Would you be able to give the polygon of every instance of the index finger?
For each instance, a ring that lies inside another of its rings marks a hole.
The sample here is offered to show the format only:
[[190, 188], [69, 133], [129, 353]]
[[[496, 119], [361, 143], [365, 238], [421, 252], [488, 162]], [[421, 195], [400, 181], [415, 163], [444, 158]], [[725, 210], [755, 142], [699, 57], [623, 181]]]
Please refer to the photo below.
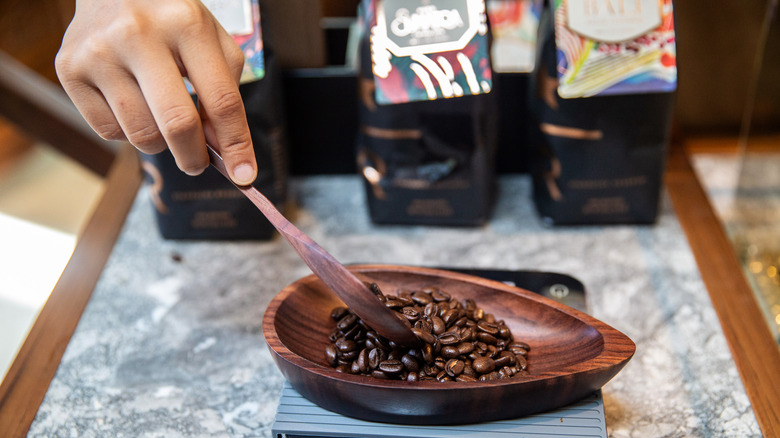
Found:
[[[243, 102], [239, 91], [237, 77], [229, 66], [227, 57], [232, 55], [219, 42], [218, 29], [214, 35], [199, 34], [195, 37], [186, 39], [180, 44], [180, 58], [185, 67], [189, 78], [198, 96], [200, 106], [214, 132], [216, 141], [215, 147], [223, 158], [229, 173], [234, 182], [240, 185], [250, 184], [257, 176], [257, 165]], [[233, 50], [241, 50], [236, 45]]]

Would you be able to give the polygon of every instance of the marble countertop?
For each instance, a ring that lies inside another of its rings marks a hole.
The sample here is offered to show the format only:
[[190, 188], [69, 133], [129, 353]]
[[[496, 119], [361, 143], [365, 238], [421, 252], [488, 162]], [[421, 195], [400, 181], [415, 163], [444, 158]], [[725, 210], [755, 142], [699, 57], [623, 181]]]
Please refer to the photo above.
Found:
[[[659, 220], [654, 226], [627, 226], [547, 228], [540, 223], [533, 209], [530, 180], [524, 176], [501, 177], [500, 192], [491, 222], [479, 228], [375, 226], [369, 221], [360, 180], [352, 176], [319, 176], [291, 181], [291, 195], [298, 207], [293, 221], [344, 263], [381, 263], [552, 271], [572, 275], [586, 284], [591, 314], [630, 336], [637, 343], [637, 354], [619, 374], [603, 388], [608, 435], [614, 437], [760, 436], [760, 431], [694, 259], [667, 196], [663, 196]], [[268, 242], [196, 242], [164, 241], [158, 234], [146, 188], [142, 189], [29, 432], [31, 436], [127, 436], [194, 437], [269, 436], [283, 379], [266, 347], [261, 328], [262, 315], [271, 298], [286, 285], [309, 272], [286, 242], [278, 238]]]

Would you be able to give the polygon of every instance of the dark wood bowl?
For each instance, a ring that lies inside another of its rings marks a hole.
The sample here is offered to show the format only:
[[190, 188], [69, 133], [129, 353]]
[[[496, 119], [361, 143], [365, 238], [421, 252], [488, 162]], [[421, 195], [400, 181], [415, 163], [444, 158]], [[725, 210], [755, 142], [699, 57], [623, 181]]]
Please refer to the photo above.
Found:
[[330, 318], [331, 309], [344, 304], [315, 276], [307, 276], [284, 288], [269, 305], [263, 320], [264, 335], [277, 365], [293, 387], [307, 399], [328, 410], [364, 420], [405, 424], [462, 424], [514, 418], [567, 405], [599, 389], [623, 368], [635, 352], [635, 344], [625, 335], [593, 317], [534, 293], [498, 282], [448, 271], [392, 265], [363, 265], [349, 267], [353, 272], [378, 284], [386, 295], [395, 295], [397, 290], [435, 286], [460, 299], [471, 298], [486, 311], [505, 321], [515, 338], [530, 345], [528, 375], [507, 379], [473, 383], [425, 381], [415, 382], [385, 380], [337, 372], [326, 363], [325, 354], [329, 333], [335, 324]]

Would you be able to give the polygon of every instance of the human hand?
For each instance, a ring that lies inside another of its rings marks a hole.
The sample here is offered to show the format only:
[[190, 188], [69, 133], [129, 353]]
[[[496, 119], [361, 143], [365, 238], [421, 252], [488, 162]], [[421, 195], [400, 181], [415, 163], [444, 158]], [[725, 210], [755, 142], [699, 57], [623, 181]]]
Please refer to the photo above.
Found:
[[[257, 176], [257, 165], [242, 100], [238, 88], [244, 58], [241, 50], [206, 8], [197, 0], [78, 0], [74, 17], [66, 32], [56, 60], [56, 70], [64, 89], [91, 127], [103, 138], [109, 140], [127, 140], [144, 153], [155, 154], [169, 148], [181, 170], [190, 175], [200, 174], [209, 164], [206, 142], [215, 148], [223, 158], [231, 178], [239, 185], [250, 184]], [[195, 106], [184, 84], [183, 77], [188, 78], [198, 96], [199, 108]]]

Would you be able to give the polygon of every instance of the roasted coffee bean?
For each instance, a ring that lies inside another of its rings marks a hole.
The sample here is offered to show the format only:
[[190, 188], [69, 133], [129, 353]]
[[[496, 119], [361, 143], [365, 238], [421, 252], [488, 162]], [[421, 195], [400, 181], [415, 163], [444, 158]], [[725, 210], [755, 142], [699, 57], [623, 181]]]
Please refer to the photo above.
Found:
[[485, 332], [477, 332], [476, 336], [478, 340], [487, 344], [494, 345], [496, 344], [497, 340], [494, 336], [489, 334]]
[[384, 295], [377, 283], [373, 283], [368, 284], [369, 289], [377, 296], [380, 297], [384, 297]]
[[388, 353], [387, 358], [389, 360], [400, 360], [404, 353], [400, 350], [398, 349], [394, 349]]
[[448, 331], [438, 336], [437, 340], [443, 345], [454, 345], [460, 343], [460, 337], [458, 333], [454, 331]]
[[415, 322], [414, 327], [429, 333], [433, 333], [433, 326], [429, 319], [421, 319], [423, 318], [419, 319]]
[[360, 374], [361, 372], [360, 368], [357, 361], [353, 361], [350, 366], [350, 371], [349, 369], [350, 374]]
[[457, 349], [459, 355], [463, 355], [466, 356], [470, 354], [470, 353], [474, 351], [474, 347], [473, 343], [469, 342], [462, 342], [457, 345], [456, 349]]
[[500, 327], [499, 325], [499, 331], [498, 336], [503, 339], [507, 340], [512, 338], [512, 334], [510, 329], [505, 325], [501, 325]]
[[439, 289], [438, 288], [434, 286], [426, 286], [419, 289], [420, 292], [429, 295], [435, 290]]
[[403, 307], [404, 305], [403, 301], [395, 298], [388, 298], [385, 302], [385, 306], [390, 308], [393, 309], [399, 309]]
[[359, 352], [358, 356], [355, 361], [358, 365], [361, 373], [366, 373], [370, 370], [369, 363], [368, 354], [369, 350], [365, 348]]
[[401, 311], [404, 317], [408, 320], [413, 322], [419, 319], [420, 315], [420, 314], [415, 308], [411, 307], [404, 307]]
[[380, 362], [378, 369], [384, 373], [392, 375], [397, 374], [404, 370], [404, 366], [401, 361], [393, 359], [390, 359]]
[[448, 375], [446, 371], [442, 370], [438, 375], [437, 373], [436, 379], [440, 382], [449, 382], [454, 380]]
[[479, 321], [477, 324], [478, 331], [487, 333], [494, 336], [499, 333], [499, 327], [495, 324], [484, 321]]
[[453, 377], [460, 375], [463, 371], [465, 367], [465, 363], [459, 359], [450, 359], [445, 366], [445, 370], [447, 374]]
[[340, 360], [351, 361], [357, 359], [357, 358], [359, 354], [359, 350], [356, 349], [351, 351], [345, 352], [340, 353]]
[[444, 358], [451, 359], [460, 356], [460, 353], [457, 347], [457, 346], [448, 345], [443, 347], [442, 348], [440, 353]]
[[446, 359], [442, 357], [438, 357], [434, 359], [434, 364], [437, 368], [442, 370], [445, 369], [446, 363]]
[[499, 372], [503, 378], [507, 378], [511, 377], [516, 373], [516, 369], [512, 367], [506, 366], [500, 368]]
[[437, 288], [433, 289], [430, 293], [432, 299], [436, 302], [449, 301], [452, 297], [447, 293]]
[[459, 329], [459, 335], [462, 341], [469, 342], [474, 341], [476, 332], [474, 328], [466, 326]]
[[527, 356], [528, 352], [528, 350], [515, 346], [509, 346], [507, 350], [518, 356]]
[[357, 344], [352, 340], [344, 337], [340, 337], [335, 343], [335, 345], [341, 353], [352, 351], [357, 348]]
[[434, 301], [429, 294], [422, 291], [416, 291], [411, 294], [412, 300], [419, 305], [424, 306]]
[[371, 369], [377, 369], [381, 361], [385, 360], [385, 354], [382, 349], [377, 348], [373, 348], [375, 349], [370, 350], [368, 354], [368, 364]]
[[[510, 366], [514, 366], [517, 362], [515, 355], [509, 352], [504, 351], [499, 354], [499, 357], [495, 359], [495, 363], [497, 367]], [[505, 356], [504, 353], [509, 353]]]
[[355, 340], [356, 339], [360, 339], [361, 335], [362, 332], [363, 334], [363, 328], [358, 324], [354, 324], [351, 328], [344, 332], [344, 333], [343, 337], [349, 339]]
[[398, 299], [402, 302], [404, 306], [409, 306], [414, 305], [414, 302], [411, 297], [411, 291], [405, 290], [400, 292], [397, 296], [397, 300]]
[[473, 377], [474, 376], [463, 374], [461, 374], [456, 377], [456, 381], [461, 382], [475, 382], [478, 380]]
[[329, 344], [326, 348], [326, 360], [330, 366], [336, 366], [338, 358], [338, 351], [337, 347], [333, 344]]
[[356, 323], [357, 323], [358, 319], [357, 315], [350, 313], [340, 319], [336, 327], [342, 331], [346, 331], [350, 328]]
[[419, 339], [426, 344], [433, 344], [436, 340], [436, 339], [432, 333], [416, 328], [412, 329], [413, 332], [418, 338]]
[[434, 355], [439, 355], [441, 351], [442, 346], [441, 342], [437, 339], [433, 345], [433, 351]]
[[429, 303], [424, 306], [423, 313], [424, 316], [429, 317], [438, 315], [438, 305], [435, 303]]
[[442, 315], [442, 319], [445, 324], [446, 327], [449, 327], [454, 324], [454, 323], [460, 316], [458, 309], [450, 309]]
[[407, 376], [406, 380], [411, 382], [415, 382], [419, 380], [418, 373], [416, 372], [409, 372]]
[[531, 348], [530, 347], [527, 343], [519, 341], [514, 341], [513, 343], [508, 346], [513, 347], [517, 347], [530, 351]]
[[422, 371], [426, 376], [435, 377], [441, 370], [432, 363], [428, 364], [424, 364]]
[[371, 376], [375, 378], [382, 379], [389, 379], [390, 377], [389, 375], [382, 371], [378, 369], [376, 369], [371, 372]]
[[412, 356], [408, 354], [402, 356], [401, 361], [407, 371], [411, 372], [415, 372], [420, 369], [418, 360]]
[[439, 335], [445, 332], [446, 328], [446, 326], [444, 322], [440, 317], [436, 316], [432, 316], [431, 319], [432, 328], [432, 332], [437, 335]]
[[330, 316], [332, 320], [338, 321], [346, 315], [350, 311], [345, 307], [341, 306], [339, 307], [335, 307], [332, 311]]
[[476, 372], [482, 374], [489, 373], [495, 369], [495, 361], [488, 357], [481, 357], [473, 360], [472, 365]]
[[424, 344], [420, 349], [424, 363], [432, 363], [435, 358], [434, 353], [434, 348], [433, 344]]
[[466, 325], [468, 321], [468, 317], [464, 316], [463, 316], [458, 319], [458, 320], [454, 322], [453, 326], [456, 327], [461, 328], [465, 328]]
[[385, 339], [377, 334], [377, 333], [373, 331], [369, 331], [366, 335], [366, 339], [372, 343], [375, 347], [383, 350], [388, 351], [391, 349], [389, 342]]
[[517, 362], [517, 367], [522, 370], [527, 370], [528, 364], [527, 358], [524, 356], [517, 355], [519, 356], [516, 356]]

